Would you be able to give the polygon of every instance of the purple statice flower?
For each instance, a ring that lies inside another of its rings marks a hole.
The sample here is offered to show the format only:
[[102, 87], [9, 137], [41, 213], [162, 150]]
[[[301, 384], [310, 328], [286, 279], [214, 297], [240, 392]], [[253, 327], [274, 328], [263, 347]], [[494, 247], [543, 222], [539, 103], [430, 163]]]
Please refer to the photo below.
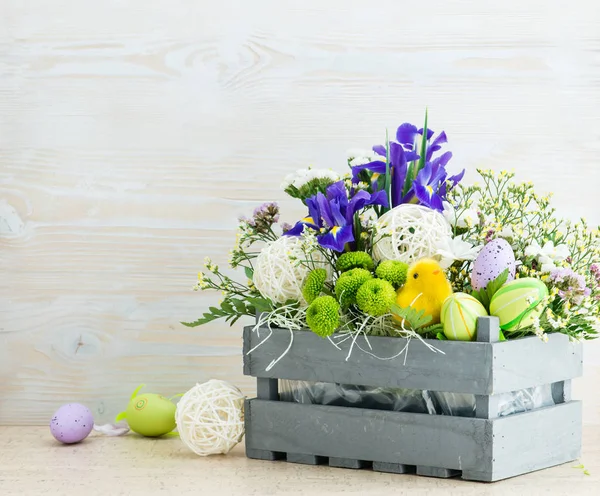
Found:
[[284, 234], [292, 229], [293, 227], [292, 225], [286, 222], [282, 222], [280, 226]]
[[258, 233], [266, 233], [270, 231], [273, 224], [277, 223], [279, 220], [279, 206], [273, 202], [267, 202], [255, 208], [253, 214], [252, 218], [249, 219], [244, 217], [239, 218], [240, 222], [244, 222]]
[[590, 288], [586, 287], [586, 282], [584, 276], [574, 272], [571, 268], [560, 268], [558, 269], [554, 269], [550, 274], [550, 280], [557, 289], [560, 297], [563, 301], [578, 305], [582, 303], [583, 299], [591, 294]]
[[[447, 135], [443, 131], [434, 138], [435, 132], [429, 129], [427, 131], [425, 147], [425, 156], [422, 161], [417, 146], [418, 139], [423, 137], [424, 131], [409, 123], [404, 123], [398, 127], [396, 134], [396, 141], [389, 141], [390, 198], [392, 207], [405, 203], [418, 203], [439, 211], [443, 210], [442, 202], [445, 200], [447, 192], [455, 186], [462, 178], [465, 171], [448, 178], [446, 169], [446, 165], [452, 157], [452, 152], [446, 152], [434, 159], [433, 155], [441, 149], [443, 144], [447, 142]], [[360, 173], [364, 170], [371, 171], [376, 178], [381, 174], [386, 174], [386, 162], [384, 158], [388, 155], [388, 151], [384, 145], [377, 145], [372, 148], [377, 154], [381, 155], [381, 159], [352, 168], [353, 181], [358, 182]]]
[[368, 205], [374, 205], [389, 206], [384, 190], [371, 194], [364, 190], [357, 190], [353, 188], [350, 192], [350, 199], [343, 181], [338, 181], [327, 188], [325, 195], [320, 192], [305, 201], [308, 208], [308, 216], [299, 221], [292, 229], [283, 234], [296, 236], [302, 233], [305, 228], [313, 229], [318, 232], [317, 239], [320, 245], [325, 248], [340, 252], [344, 250], [346, 244], [355, 241], [353, 226], [354, 215]]
[[590, 265], [590, 272], [595, 279], [597, 284], [600, 285], [600, 265], [594, 263]]

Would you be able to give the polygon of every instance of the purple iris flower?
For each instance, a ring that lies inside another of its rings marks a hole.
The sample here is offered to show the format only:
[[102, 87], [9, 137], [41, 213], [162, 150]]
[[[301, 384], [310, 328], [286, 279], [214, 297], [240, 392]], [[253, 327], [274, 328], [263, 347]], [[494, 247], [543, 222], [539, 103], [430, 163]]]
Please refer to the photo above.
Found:
[[[424, 129], [409, 123], [404, 123], [398, 127], [396, 134], [396, 141], [389, 141], [390, 199], [393, 207], [403, 203], [418, 203], [440, 211], [443, 210], [442, 203], [446, 196], [448, 190], [454, 187], [462, 178], [465, 171], [447, 179], [446, 165], [452, 157], [452, 152], [446, 152], [439, 156], [434, 158], [434, 154], [441, 150], [443, 144], [447, 143], [447, 137], [444, 131], [435, 136], [435, 132], [427, 128], [424, 159], [419, 156], [416, 149], [418, 138], [423, 137]], [[352, 168], [354, 182], [359, 181], [359, 175], [364, 170], [371, 171], [376, 179], [382, 174], [386, 174], [386, 165], [385, 158], [387, 154], [386, 146], [381, 145], [375, 145], [372, 150], [381, 155], [382, 159]]]
[[387, 207], [388, 203], [385, 191], [379, 191], [371, 194], [364, 190], [352, 191], [349, 200], [346, 188], [343, 181], [338, 181], [327, 188], [325, 195], [320, 192], [306, 200], [309, 215], [297, 223], [291, 230], [287, 231], [284, 235], [300, 235], [306, 227], [316, 230], [320, 233], [317, 237], [319, 244], [325, 248], [340, 252], [344, 250], [346, 244], [355, 241], [353, 229], [354, 215], [368, 205], [379, 205]]
[[[403, 203], [407, 203], [412, 197], [412, 191], [404, 195], [404, 187], [408, 170], [408, 163], [415, 160], [419, 159], [418, 154], [411, 150], [405, 150], [401, 143], [391, 142], [389, 144], [390, 149], [389, 164], [391, 180], [391, 187], [390, 192], [392, 207]], [[374, 146], [372, 150], [381, 155], [383, 160], [374, 161], [363, 165], [352, 167], [353, 181], [358, 182], [358, 178], [361, 171], [368, 170], [376, 174], [375, 180], [382, 174], [386, 174], [386, 163], [385, 159], [386, 155], [385, 147], [379, 146]]]
[[445, 199], [448, 188], [448, 182], [451, 190], [464, 176], [465, 170], [458, 174], [447, 179], [447, 173], [444, 166], [451, 157], [451, 153], [447, 152], [436, 159], [425, 163], [424, 168], [419, 171], [412, 185], [415, 196], [419, 203], [435, 210], [443, 211], [443, 200]]

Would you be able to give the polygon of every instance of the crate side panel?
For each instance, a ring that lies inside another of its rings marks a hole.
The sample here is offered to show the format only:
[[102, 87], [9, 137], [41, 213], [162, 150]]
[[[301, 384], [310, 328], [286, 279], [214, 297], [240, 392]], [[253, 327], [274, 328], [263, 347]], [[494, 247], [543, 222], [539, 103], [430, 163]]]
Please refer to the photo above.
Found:
[[318, 405], [301, 405], [292, 403], [251, 400], [247, 403], [246, 442], [252, 449], [268, 451], [300, 453], [310, 455], [356, 459], [391, 464], [434, 466], [449, 469], [492, 472], [492, 444], [491, 421], [482, 419], [438, 416]]
[[557, 333], [550, 335], [547, 343], [534, 336], [526, 338], [492, 344], [493, 350], [493, 393], [497, 394], [560, 381], [574, 378], [582, 375], [583, 367], [582, 343], [570, 342], [566, 335]]
[[[386, 387], [397, 387], [461, 393], [490, 394], [492, 387], [492, 343], [427, 341], [441, 351], [435, 353], [417, 339], [413, 339], [408, 346], [406, 361], [403, 355], [391, 360], [381, 360], [364, 352], [359, 348], [368, 349], [364, 338], [360, 338], [354, 348], [350, 359], [346, 361], [351, 339], [340, 345], [341, 351], [312, 332], [294, 331], [293, 345], [284, 357], [270, 370], [266, 370], [272, 361], [279, 358], [290, 344], [290, 334], [288, 330], [274, 329], [272, 334], [263, 344], [256, 348], [269, 334], [270, 330], [262, 329], [260, 337], [247, 326], [244, 331], [244, 373], [251, 376], [296, 380], [301, 380]], [[371, 353], [381, 358], [398, 355], [406, 344], [406, 340], [400, 338], [370, 337]], [[248, 351], [253, 348], [253, 352], [248, 355]]]
[[582, 406], [580, 401], [573, 401], [555, 406], [493, 420], [494, 457], [493, 480], [499, 480], [568, 462], [576, 459], [580, 456], [582, 440]]

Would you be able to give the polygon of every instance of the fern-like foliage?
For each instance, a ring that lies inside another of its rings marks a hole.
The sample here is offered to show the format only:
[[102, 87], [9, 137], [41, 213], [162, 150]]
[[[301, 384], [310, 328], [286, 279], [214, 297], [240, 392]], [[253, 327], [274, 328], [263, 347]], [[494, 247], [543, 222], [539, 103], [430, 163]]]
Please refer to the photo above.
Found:
[[232, 325], [243, 316], [254, 316], [258, 313], [271, 310], [271, 304], [268, 299], [258, 298], [247, 298], [244, 300], [233, 298], [228, 298], [221, 302], [219, 307], [209, 307], [209, 311], [204, 313], [198, 320], [191, 322], [182, 322], [182, 324], [188, 327], [196, 327], [218, 319], [223, 318]]
[[431, 315], [426, 315], [424, 310], [418, 310], [418, 311], [411, 307], [401, 307], [394, 303], [391, 308], [391, 312], [398, 320], [402, 319], [404, 322], [404, 327], [415, 331], [427, 325], [432, 319]]

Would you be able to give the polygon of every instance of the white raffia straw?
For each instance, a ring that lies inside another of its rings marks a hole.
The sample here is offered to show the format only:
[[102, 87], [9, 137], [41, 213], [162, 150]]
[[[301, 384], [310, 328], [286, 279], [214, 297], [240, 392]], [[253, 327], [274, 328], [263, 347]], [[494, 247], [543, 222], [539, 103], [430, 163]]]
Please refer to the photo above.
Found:
[[244, 433], [244, 423], [243, 410], [244, 396], [239, 389], [227, 382], [218, 380], [211, 380], [203, 384], [198, 384], [182, 396], [178, 403], [175, 416], [179, 434], [181, 439], [192, 451], [201, 456], [206, 456], [214, 454], [226, 454], [241, 441]]

